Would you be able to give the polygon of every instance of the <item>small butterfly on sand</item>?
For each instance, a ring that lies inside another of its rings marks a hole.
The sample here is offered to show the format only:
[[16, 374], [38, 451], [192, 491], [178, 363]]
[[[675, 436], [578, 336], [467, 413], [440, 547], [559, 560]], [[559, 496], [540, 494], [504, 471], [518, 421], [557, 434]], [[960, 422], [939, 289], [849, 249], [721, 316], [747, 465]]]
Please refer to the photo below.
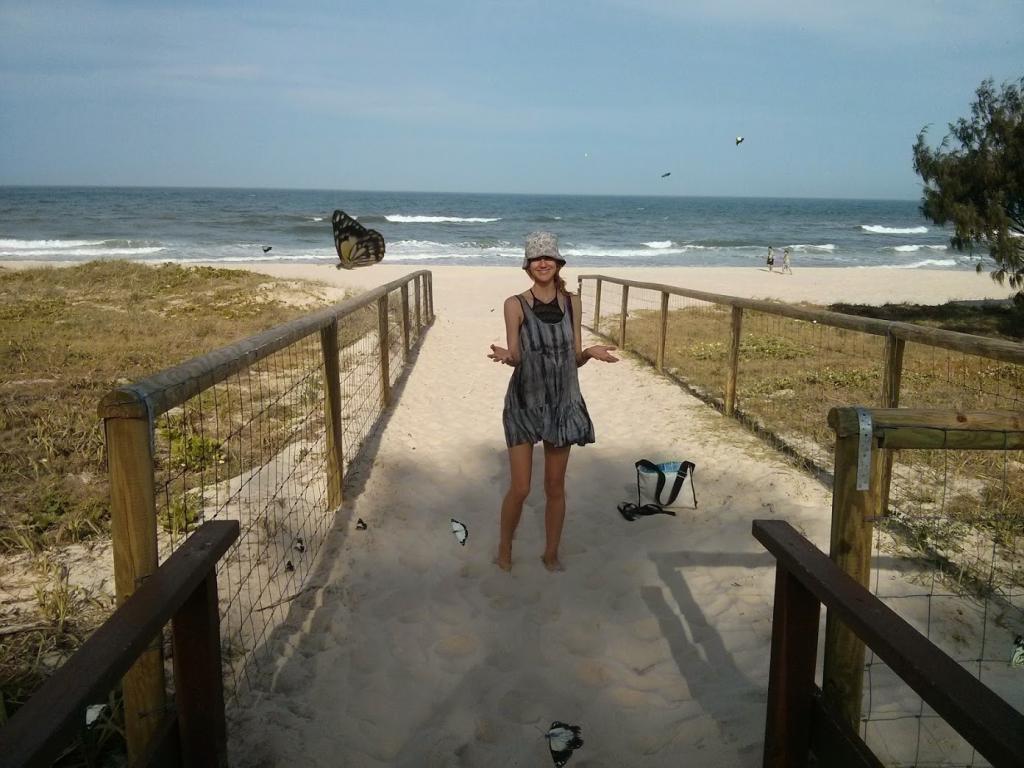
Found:
[[452, 530], [460, 545], [465, 546], [466, 541], [468, 538], [468, 529], [463, 523], [452, 518], [450, 521]]
[[1024, 636], [1018, 635], [1015, 637], [1013, 649], [1009, 663], [1011, 667], [1024, 667]]
[[554, 765], [558, 768], [566, 765], [574, 750], [578, 749], [583, 746], [583, 741], [580, 737], [581, 728], [558, 721], [554, 721], [545, 736], [548, 740], [550, 752]]
[[304, 541], [302, 537], [297, 537], [295, 541], [293, 546], [296, 551], [303, 553], [306, 549]]
[[358, 518], [355, 526], [357, 530], [367, 530], [367, 524], [360, 518]]

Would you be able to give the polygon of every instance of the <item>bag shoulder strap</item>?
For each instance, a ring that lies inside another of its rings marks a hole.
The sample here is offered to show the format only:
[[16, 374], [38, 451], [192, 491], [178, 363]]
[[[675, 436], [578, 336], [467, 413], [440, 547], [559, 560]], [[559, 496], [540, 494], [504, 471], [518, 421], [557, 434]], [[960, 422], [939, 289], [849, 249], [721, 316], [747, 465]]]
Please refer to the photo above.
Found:
[[[643, 469], [657, 475], [655, 499], [662, 506], [670, 506], [675, 502], [688, 474], [691, 478], [691, 491], [693, 495], [694, 507], [698, 507], [693, 480], [695, 466], [693, 462], [687, 461], [682, 461], [666, 501], [662, 501], [662, 493], [666, 484], [666, 476], [659, 466], [648, 460], [642, 459], [634, 463], [637, 469]], [[637, 482], [638, 490], [638, 503], [640, 498], [639, 473]]]

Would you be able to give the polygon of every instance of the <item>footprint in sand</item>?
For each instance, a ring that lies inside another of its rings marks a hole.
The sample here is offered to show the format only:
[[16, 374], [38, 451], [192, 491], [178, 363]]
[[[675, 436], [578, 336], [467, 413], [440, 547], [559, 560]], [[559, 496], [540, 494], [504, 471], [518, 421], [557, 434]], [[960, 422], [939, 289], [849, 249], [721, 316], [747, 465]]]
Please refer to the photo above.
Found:
[[441, 638], [434, 647], [434, 653], [443, 658], [451, 659], [462, 658], [471, 655], [476, 652], [479, 647], [479, 641], [475, 635], [463, 633], [457, 633]]
[[505, 694], [499, 699], [498, 706], [499, 713], [511, 721], [521, 724], [528, 724], [536, 722], [540, 719], [543, 713], [543, 708], [537, 697], [528, 695], [518, 690], [513, 689]]

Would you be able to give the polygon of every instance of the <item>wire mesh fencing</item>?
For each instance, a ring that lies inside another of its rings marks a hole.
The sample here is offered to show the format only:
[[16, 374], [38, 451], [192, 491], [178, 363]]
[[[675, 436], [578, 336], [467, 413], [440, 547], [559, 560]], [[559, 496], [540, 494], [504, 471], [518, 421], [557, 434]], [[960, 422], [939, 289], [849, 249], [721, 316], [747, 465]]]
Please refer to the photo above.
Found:
[[[932, 409], [868, 409], [842, 408], [831, 411], [828, 419], [838, 438], [830, 553], [837, 564], [965, 670], [1019, 712], [1024, 713], [1024, 559], [1020, 550], [1024, 533], [1024, 420], [1016, 411], [963, 411]], [[849, 642], [830, 616], [826, 635], [824, 687], [858, 725], [862, 738], [887, 766], [983, 766], [987, 763], [954, 727], [935, 712], [874, 652]], [[900, 454], [888, 485], [882, 482], [887, 457], [895, 450]]]
[[1021, 408], [1024, 395], [1024, 349], [1019, 344], [776, 302], [760, 301], [595, 275], [583, 275], [579, 280], [585, 326], [654, 365], [710, 404], [739, 419], [777, 447], [825, 472], [831, 465], [833, 447], [825, 416], [830, 408], [851, 403], [889, 407]]
[[[115, 569], [133, 572], [127, 583], [137, 582], [164, 560], [205, 520], [238, 519], [242, 534], [218, 565], [223, 670], [229, 699], [242, 690], [269, 647], [268, 636], [285, 620], [291, 602], [302, 593], [341, 501], [343, 478], [366, 445], [385, 407], [392, 387], [399, 382], [432, 315], [430, 272], [418, 272], [343, 303], [188, 362], [111, 393], [99, 408], [108, 423], [128, 417], [150, 425], [149, 442], [110, 452], [112, 484], [152, 487], [151, 509], [111, 500], [115, 531], [127, 531], [129, 535], [115, 538]], [[155, 542], [155, 563], [139, 557], [137, 541]], [[126, 688], [126, 708], [132, 705]], [[407, 293], [417, 300], [403, 302]]]
[[[983, 683], [1024, 713], [1024, 659], [1019, 667], [1012, 662], [1020, 636], [1024, 634], [1024, 458], [1019, 450], [938, 450], [900, 451], [900, 461], [894, 468], [887, 514], [876, 524], [871, 587], [874, 593]], [[904, 685], [897, 685], [892, 670], [871, 654], [865, 666], [865, 697], [862, 718], [864, 739], [886, 746], [896, 765], [985, 766], [989, 764]]]

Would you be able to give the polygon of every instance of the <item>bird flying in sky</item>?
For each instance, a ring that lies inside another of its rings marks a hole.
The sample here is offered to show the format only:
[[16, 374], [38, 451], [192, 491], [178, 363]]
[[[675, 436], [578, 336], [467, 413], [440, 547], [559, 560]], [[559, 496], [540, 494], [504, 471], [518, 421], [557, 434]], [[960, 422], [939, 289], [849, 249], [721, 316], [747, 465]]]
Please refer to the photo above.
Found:
[[272, 246], [263, 246], [262, 249], [264, 253], [266, 253], [272, 250]]
[[661, 175], [661, 178], [665, 178], [670, 176], [671, 174], [671, 172], [666, 172]]
[[740, 144], [744, 141], [744, 137], [742, 136], [737, 136], [735, 140], [735, 144], [738, 146]]

